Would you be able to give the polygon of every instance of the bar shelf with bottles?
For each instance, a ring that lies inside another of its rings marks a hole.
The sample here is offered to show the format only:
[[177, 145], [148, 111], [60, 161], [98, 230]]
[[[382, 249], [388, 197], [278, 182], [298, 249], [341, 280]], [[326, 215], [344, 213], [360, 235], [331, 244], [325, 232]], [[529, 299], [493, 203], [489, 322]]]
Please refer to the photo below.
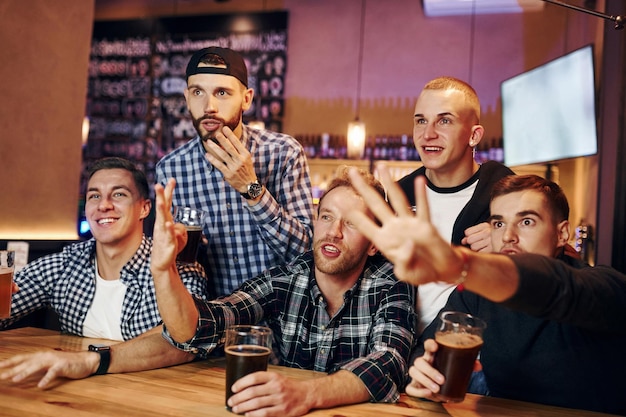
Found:
[[[419, 155], [413, 143], [412, 136], [408, 134], [394, 135], [374, 135], [367, 138], [363, 155], [361, 159], [347, 159], [347, 141], [345, 135], [334, 135], [326, 133], [302, 134], [294, 136], [302, 145], [309, 162], [314, 201], [318, 199], [326, 188], [327, 184], [334, 176], [338, 167], [345, 165], [353, 165], [369, 171], [377, 176], [377, 164], [384, 162], [388, 168], [393, 178], [397, 180], [413, 171], [421, 166]], [[503, 161], [502, 139], [494, 138], [481, 141], [481, 146], [477, 147], [475, 157], [477, 162], [481, 163], [487, 160]]]
[[[362, 159], [367, 161], [374, 160], [392, 160], [415, 161], [419, 161], [419, 156], [414, 146], [410, 135], [383, 135], [371, 136], [367, 138]], [[295, 137], [302, 145], [309, 160], [314, 159], [346, 159], [347, 155], [347, 140], [345, 135], [334, 135], [326, 133], [319, 134], [310, 134], [296, 135]]]
[[[369, 136], [366, 142], [363, 156], [361, 159], [369, 161], [420, 161], [419, 155], [413, 144], [412, 136], [406, 134], [400, 135], [383, 135]], [[294, 136], [302, 145], [308, 159], [347, 159], [347, 141], [345, 135], [334, 135], [326, 133], [319, 134], [302, 134]], [[504, 157], [502, 142], [502, 138], [483, 139], [476, 149], [475, 158], [478, 163], [493, 160], [503, 163]]]

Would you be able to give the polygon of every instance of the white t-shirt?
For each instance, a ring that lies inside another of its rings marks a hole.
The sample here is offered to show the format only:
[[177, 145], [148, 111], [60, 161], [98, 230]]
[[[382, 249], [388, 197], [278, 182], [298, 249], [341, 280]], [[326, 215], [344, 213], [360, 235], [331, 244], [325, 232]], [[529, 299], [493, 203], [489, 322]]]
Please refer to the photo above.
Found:
[[103, 338], [113, 340], [124, 341], [121, 332], [121, 324], [122, 306], [127, 288], [120, 279], [114, 280], [105, 280], [99, 275], [96, 258], [95, 263], [96, 287], [94, 299], [90, 307], [87, 312], [83, 326], [83, 335], [86, 337]]
[[[427, 196], [429, 205], [431, 221], [442, 237], [451, 242], [454, 224], [461, 211], [466, 205], [473, 195], [478, 183], [478, 179], [467, 187], [454, 193], [439, 193], [434, 191], [427, 187]], [[446, 303], [450, 294], [455, 289], [454, 285], [447, 283], [435, 282], [419, 285], [418, 290], [417, 308], [419, 313], [418, 334], [422, 333], [425, 327], [429, 325]]]

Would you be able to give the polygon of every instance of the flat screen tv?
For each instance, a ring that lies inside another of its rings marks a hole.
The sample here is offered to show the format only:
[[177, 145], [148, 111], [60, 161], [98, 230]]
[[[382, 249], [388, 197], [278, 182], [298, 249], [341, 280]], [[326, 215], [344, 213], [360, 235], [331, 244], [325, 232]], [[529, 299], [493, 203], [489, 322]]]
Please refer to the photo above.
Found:
[[503, 133], [504, 163], [509, 166], [544, 163], [548, 164], [560, 160], [597, 154], [597, 133], [593, 45], [587, 45], [529, 71], [503, 81], [501, 85]]

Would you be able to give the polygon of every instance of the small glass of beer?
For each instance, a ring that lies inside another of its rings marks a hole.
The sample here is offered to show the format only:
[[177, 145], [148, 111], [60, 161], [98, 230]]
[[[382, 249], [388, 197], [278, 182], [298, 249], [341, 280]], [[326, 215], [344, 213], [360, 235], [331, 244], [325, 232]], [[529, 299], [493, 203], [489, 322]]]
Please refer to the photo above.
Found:
[[249, 374], [260, 371], [266, 371], [268, 364], [272, 346], [272, 331], [268, 327], [251, 325], [237, 325], [229, 327], [226, 331], [225, 344], [226, 368], [226, 394], [225, 398], [227, 410], [230, 409], [227, 404], [229, 398], [233, 395], [232, 390], [232, 385], [239, 379]]
[[188, 237], [187, 243], [177, 256], [177, 261], [184, 263], [192, 263], [196, 262], [200, 240], [201, 240], [202, 233], [206, 212], [199, 209], [189, 207], [175, 206], [174, 209], [174, 221], [185, 225]]
[[0, 319], [9, 318], [11, 313], [12, 293], [12, 287], [14, 268], [14, 251], [1, 250], [0, 253]]
[[439, 346], [434, 359], [433, 366], [444, 375], [445, 380], [439, 391], [433, 398], [443, 402], [460, 402], [464, 399], [477, 356], [483, 344], [482, 334], [487, 324], [481, 319], [465, 313], [450, 311], [443, 311], [439, 317], [440, 323], [435, 335], [435, 340]]

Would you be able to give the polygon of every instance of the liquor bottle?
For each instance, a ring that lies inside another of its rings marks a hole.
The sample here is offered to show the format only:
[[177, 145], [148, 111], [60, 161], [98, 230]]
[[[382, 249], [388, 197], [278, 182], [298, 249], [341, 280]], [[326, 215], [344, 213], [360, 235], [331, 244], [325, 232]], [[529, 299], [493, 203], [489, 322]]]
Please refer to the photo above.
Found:
[[373, 156], [374, 141], [371, 135], [367, 137], [366, 146], [364, 152], [364, 159], [367, 160], [371, 160]]
[[383, 136], [381, 143], [380, 158], [380, 159], [385, 160], [389, 159], [388, 158], [389, 149], [388, 148], [388, 140], [387, 136]]
[[398, 158], [399, 160], [406, 161], [408, 158], [408, 136], [405, 134], [401, 136], [401, 141], [399, 149]]
[[503, 163], [504, 161], [503, 137], [501, 137], [496, 140], [496, 146], [494, 154], [495, 156], [495, 161]]
[[489, 148], [486, 140], [484, 140], [479, 143], [475, 149], [475, 156], [474, 154], [475, 161], [479, 164], [481, 164], [489, 160]]
[[575, 229], [575, 249], [579, 254], [582, 260], [587, 263], [590, 263], [591, 257], [591, 253], [593, 249], [592, 236], [592, 226], [585, 223], [584, 219], [581, 219], [580, 223]]
[[327, 133], [322, 133], [320, 139], [321, 139], [320, 144], [320, 155], [318, 155], [322, 158], [328, 158], [329, 153], [330, 139], [330, 135]]
[[373, 159], [376, 160], [381, 159], [381, 140], [380, 136], [376, 136], [375, 141], [373, 152]]

